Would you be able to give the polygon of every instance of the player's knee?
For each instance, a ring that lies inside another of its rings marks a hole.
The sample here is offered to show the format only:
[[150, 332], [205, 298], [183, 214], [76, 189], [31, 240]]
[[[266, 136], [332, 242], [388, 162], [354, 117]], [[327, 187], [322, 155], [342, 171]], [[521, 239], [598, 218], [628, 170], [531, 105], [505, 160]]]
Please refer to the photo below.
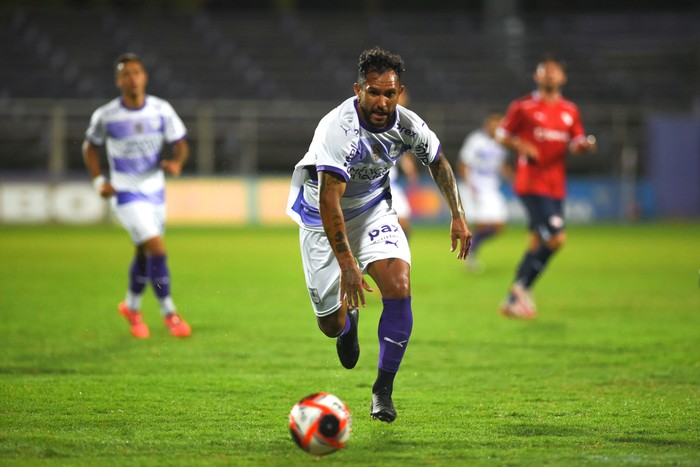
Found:
[[559, 232], [551, 238], [549, 240], [547, 243], [548, 248], [554, 251], [561, 249], [565, 245], [566, 241], [566, 236], [565, 232]]
[[326, 336], [331, 337], [337, 337], [343, 329], [345, 324], [344, 319], [340, 320], [341, 316], [340, 310], [337, 311], [329, 315], [321, 317], [317, 317], [317, 321], [319, 328]]
[[408, 275], [401, 274], [394, 277], [390, 280], [384, 282], [384, 289], [382, 292], [382, 297], [390, 299], [403, 299], [407, 298], [411, 295], [410, 286], [410, 279]]
[[161, 237], [153, 237], [145, 242], [142, 246], [145, 251], [150, 255], [155, 256], [164, 256], [167, 254], [164, 243]]

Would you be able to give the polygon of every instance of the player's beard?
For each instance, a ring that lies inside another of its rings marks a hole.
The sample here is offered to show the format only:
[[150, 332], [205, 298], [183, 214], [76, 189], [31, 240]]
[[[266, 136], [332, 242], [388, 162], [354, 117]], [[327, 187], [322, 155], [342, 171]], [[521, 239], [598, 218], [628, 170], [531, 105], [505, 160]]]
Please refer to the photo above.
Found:
[[382, 129], [387, 127], [390, 123], [391, 117], [390, 113], [377, 109], [371, 109], [369, 110], [363, 109], [364, 116], [369, 125], [375, 129]]

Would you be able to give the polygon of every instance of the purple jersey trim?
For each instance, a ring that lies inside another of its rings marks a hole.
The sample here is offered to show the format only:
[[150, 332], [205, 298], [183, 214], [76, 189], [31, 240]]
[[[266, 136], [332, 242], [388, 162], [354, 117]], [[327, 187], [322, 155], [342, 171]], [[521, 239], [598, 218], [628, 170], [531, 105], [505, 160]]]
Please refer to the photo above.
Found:
[[120, 106], [125, 109], [129, 111], [138, 111], [146, 107], [148, 98], [148, 96], [144, 99], [144, 103], [142, 106], [138, 107], [131, 107], [127, 106], [122, 98], [119, 99]]
[[365, 194], [368, 194], [378, 190], [385, 184], [387, 179], [389, 176], [388, 171], [385, 175], [380, 178], [373, 181], [368, 185], [361, 183], [353, 183], [351, 179], [349, 183], [348, 183], [345, 191], [344, 196], [353, 197]]
[[113, 167], [115, 171], [130, 174], [141, 174], [157, 168], [157, 163], [161, 153], [156, 153], [151, 155], [137, 158], [122, 158], [112, 157]]
[[[319, 209], [309, 204], [305, 199], [303, 195], [303, 190], [300, 190], [299, 195], [292, 206], [292, 210], [298, 213], [304, 224], [311, 227], [321, 227], [322, 223]], [[382, 201], [391, 199], [390, 191], [387, 189], [371, 200], [367, 203], [357, 208], [345, 210], [343, 210], [343, 215], [345, 222], [362, 214], [378, 204]]]
[[163, 116], [158, 116], [157, 125], [152, 125], [156, 118], [148, 117], [136, 120], [128, 120], [111, 122], [106, 125], [107, 134], [114, 139], [122, 139], [141, 134], [159, 134], [163, 133], [164, 123]]
[[153, 204], [160, 204], [164, 203], [165, 199], [165, 190], [160, 190], [160, 191], [151, 193], [129, 192], [117, 192], [116, 197], [118, 206], [132, 202], [140, 201], [144, 201]]
[[343, 177], [346, 182], [350, 181], [349, 180], [349, 176], [346, 171], [344, 171], [341, 169], [337, 167], [325, 165], [320, 165], [318, 166], [317, 167], [317, 172], [324, 171], [335, 173]]

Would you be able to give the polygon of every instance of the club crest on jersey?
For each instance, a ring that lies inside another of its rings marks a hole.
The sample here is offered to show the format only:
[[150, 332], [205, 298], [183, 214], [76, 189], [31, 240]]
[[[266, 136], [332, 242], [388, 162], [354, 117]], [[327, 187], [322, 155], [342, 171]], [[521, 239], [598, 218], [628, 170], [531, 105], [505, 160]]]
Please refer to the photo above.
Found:
[[561, 118], [564, 123], [569, 127], [573, 125], [573, 118], [570, 114], [566, 112], [562, 112], [561, 114]]
[[380, 144], [372, 144], [371, 147], [371, 158], [374, 163], [378, 163], [381, 158], [381, 156], [383, 152], [383, 146]]
[[310, 297], [313, 303], [318, 304], [322, 303], [321, 302], [320, 294], [316, 288], [310, 288], [308, 289], [309, 291]]
[[403, 145], [395, 143], [392, 143], [392, 144], [389, 151], [389, 156], [392, 160], [397, 158], [403, 153], [402, 149]]
[[143, 133], [143, 126], [140, 122], [136, 122], [138, 123], [135, 123], [134, 128], [135, 133], [139, 134]]

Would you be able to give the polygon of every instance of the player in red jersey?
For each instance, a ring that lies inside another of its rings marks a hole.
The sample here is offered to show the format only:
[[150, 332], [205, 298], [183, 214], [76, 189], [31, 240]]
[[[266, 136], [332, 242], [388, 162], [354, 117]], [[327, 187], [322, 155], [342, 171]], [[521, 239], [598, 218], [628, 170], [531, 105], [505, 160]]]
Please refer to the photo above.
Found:
[[530, 292], [533, 283], [543, 270], [553, 254], [563, 246], [566, 238], [564, 230], [563, 205], [566, 188], [566, 157], [568, 152], [579, 154], [596, 150], [595, 137], [585, 135], [577, 106], [562, 97], [561, 90], [567, 79], [563, 63], [552, 57], [546, 57], [538, 65], [534, 74], [537, 91], [512, 102], [496, 133], [496, 140], [517, 153], [516, 173], [514, 183], [514, 190], [523, 203], [528, 214], [529, 243], [528, 248], [518, 268], [507, 298], [501, 306], [501, 313], [507, 317], [520, 318], [535, 318], [536, 310]]

